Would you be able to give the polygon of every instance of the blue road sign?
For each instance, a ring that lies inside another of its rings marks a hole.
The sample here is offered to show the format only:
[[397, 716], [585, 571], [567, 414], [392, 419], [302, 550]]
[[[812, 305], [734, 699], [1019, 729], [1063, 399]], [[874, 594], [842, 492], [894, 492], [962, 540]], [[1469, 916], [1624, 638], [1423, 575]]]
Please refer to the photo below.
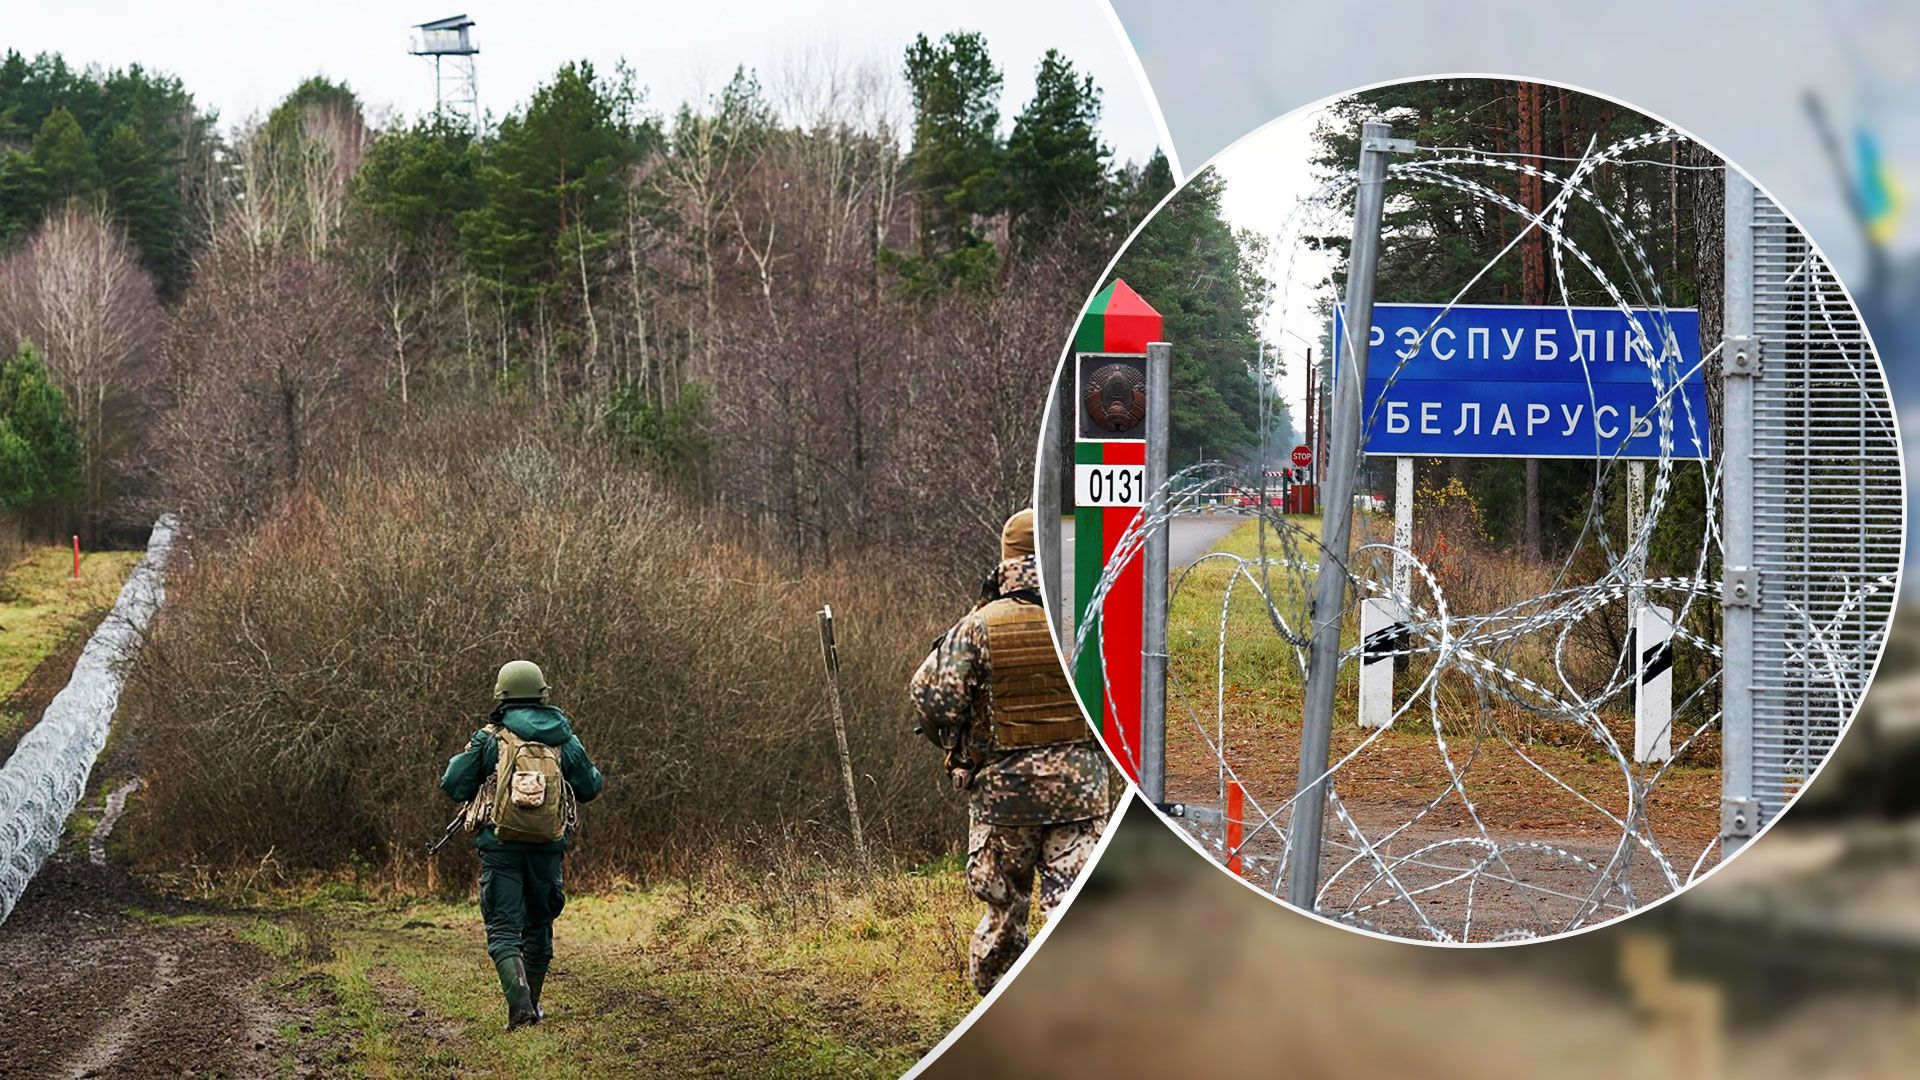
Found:
[[[1660, 457], [1663, 426], [1673, 459], [1706, 459], [1710, 452], [1698, 311], [1691, 309], [1635, 309], [1631, 316], [1617, 308], [1376, 303], [1364, 400], [1365, 452], [1373, 455], [1415, 456], [1654, 459]], [[1336, 305], [1333, 334], [1336, 380], [1345, 362], [1344, 305]]]

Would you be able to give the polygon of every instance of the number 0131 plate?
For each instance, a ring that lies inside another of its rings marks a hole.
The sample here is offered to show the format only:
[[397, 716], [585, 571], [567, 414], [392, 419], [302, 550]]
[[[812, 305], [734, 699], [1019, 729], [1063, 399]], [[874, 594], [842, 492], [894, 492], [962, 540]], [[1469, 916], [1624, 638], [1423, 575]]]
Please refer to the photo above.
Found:
[[1083, 507], [1142, 507], [1145, 502], [1144, 466], [1135, 465], [1083, 464], [1075, 464], [1075, 505]]

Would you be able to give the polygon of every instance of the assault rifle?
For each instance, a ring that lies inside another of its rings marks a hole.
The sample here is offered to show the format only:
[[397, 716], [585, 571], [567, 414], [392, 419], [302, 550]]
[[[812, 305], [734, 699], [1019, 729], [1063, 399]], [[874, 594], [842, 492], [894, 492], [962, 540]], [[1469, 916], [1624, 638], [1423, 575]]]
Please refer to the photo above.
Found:
[[461, 828], [467, 814], [467, 806], [462, 804], [440, 838], [427, 848], [427, 855], [431, 857], [447, 844]]

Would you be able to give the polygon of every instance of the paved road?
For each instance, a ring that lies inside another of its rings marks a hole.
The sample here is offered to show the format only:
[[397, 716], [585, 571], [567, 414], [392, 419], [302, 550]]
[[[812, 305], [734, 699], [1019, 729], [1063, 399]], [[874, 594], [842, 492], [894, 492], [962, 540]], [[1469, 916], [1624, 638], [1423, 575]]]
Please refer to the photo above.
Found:
[[[1177, 570], [1197, 560], [1208, 552], [1234, 528], [1250, 519], [1243, 515], [1219, 514], [1177, 515], [1172, 523], [1169, 547], [1170, 570]], [[1060, 591], [1054, 595], [1071, 597], [1075, 553], [1074, 522], [1069, 519], [1063, 522], [1063, 557], [1061, 561]]]

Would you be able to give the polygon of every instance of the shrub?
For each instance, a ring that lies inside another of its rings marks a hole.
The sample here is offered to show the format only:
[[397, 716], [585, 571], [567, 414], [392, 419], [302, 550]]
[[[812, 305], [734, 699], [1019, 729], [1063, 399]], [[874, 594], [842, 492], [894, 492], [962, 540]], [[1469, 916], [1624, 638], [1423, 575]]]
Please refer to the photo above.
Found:
[[294, 494], [255, 530], [190, 546], [169, 584], [169, 599], [129, 679], [130, 739], [152, 782], [145, 813], [129, 826], [149, 859], [240, 868], [271, 858], [288, 868], [411, 867], [454, 810], [434, 786], [446, 762], [488, 712], [494, 669], [511, 657], [537, 659], [609, 782], [604, 797], [584, 810], [577, 872], [642, 876], [696, 869], [714, 854], [809, 844], [832, 860], [847, 852], [845, 811], [818, 648], [816, 609], [831, 602], [838, 616], [846, 713], [866, 833], [879, 856], [915, 860], [946, 850], [964, 832], [962, 803], [942, 786], [936, 750], [914, 735], [903, 686], [931, 640], [965, 605], [975, 583], [931, 581], [910, 562], [880, 552], [796, 577], [729, 528], [696, 517], [629, 466], [520, 432], [475, 439], [444, 433], [414, 439], [401, 451], [367, 450]]

